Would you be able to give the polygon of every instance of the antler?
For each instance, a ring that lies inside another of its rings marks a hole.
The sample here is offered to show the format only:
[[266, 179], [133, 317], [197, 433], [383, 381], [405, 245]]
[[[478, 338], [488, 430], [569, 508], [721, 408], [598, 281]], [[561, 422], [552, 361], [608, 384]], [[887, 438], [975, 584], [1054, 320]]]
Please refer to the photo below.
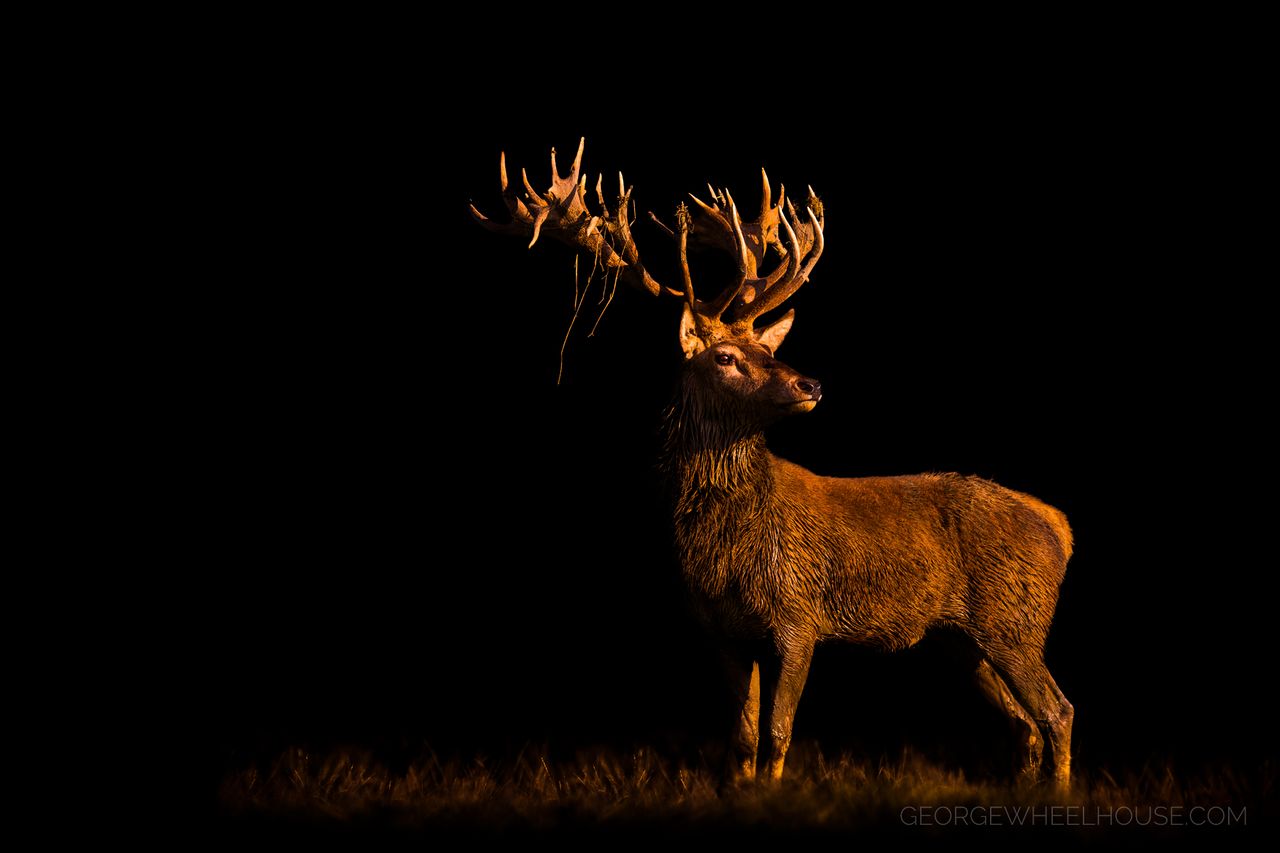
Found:
[[[597, 178], [596, 192], [604, 214], [593, 215], [586, 205], [586, 177], [578, 178], [586, 138], [581, 138], [569, 176], [563, 178], [558, 173], [555, 148], [550, 151], [552, 186], [543, 194], [536, 193], [522, 168], [521, 177], [525, 192], [522, 198], [514, 187], [509, 186], [504, 151], [500, 158], [500, 180], [504, 198], [513, 220], [507, 224], [492, 222], [470, 204], [470, 213], [481, 225], [496, 232], [531, 236], [529, 247], [533, 247], [543, 232], [561, 241], [594, 255], [598, 263], [607, 270], [616, 270], [623, 280], [656, 296], [663, 294], [664, 288], [648, 274], [640, 260], [638, 250], [631, 235], [627, 212], [633, 188], [627, 188], [620, 171], [618, 195], [615, 207], [611, 210], [605, 201], [602, 186], [602, 175]], [[664, 289], [672, 295], [679, 295], [679, 291]]]
[[805, 283], [824, 250], [824, 205], [809, 186], [809, 195], [805, 207], [809, 222], [799, 222], [794, 205], [788, 204], [792, 219], [798, 221], [794, 228], [780, 211], [778, 217], [787, 241], [787, 263], [778, 267], [763, 280], [763, 286], [746, 285], [731, 307], [731, 320], [734, 325], [749, 327], [755, 318], [778, 307]]
[[[579, 178], [585, 138], [580, 141], [569, 176], [559, 176], [554, 147], [551, 152], [552, 186], [543, 194], [536, 193], [522, 169], [523, 196], [508, 183], [504, 151], [500, 159], [501, 188], [513, 221], [507, 224], [494, 223], [470, 205], [471, 215], [482, 225], [497, 232], [531, 236], [531, 248], [543, 233], [594, 255], [598, 263], [632, 285], [656, 296], [671, 295], [685, 298], [695, 315], [699, 336], [708, 342], [752, 333], [755, 318], [783, 304], [808, 278], [823, 251], [824, 205], [810, 187], [805, 209], [808, 221], [802, 222], [781, 184], [777, 204], [772, 204], [768, 176], [762, 168], [763, 195], [759, 217], [744, 224], [730, 193], [710, 186], [712, 205], [690, 196], [697, 206], [697, 218], [683, 202], [677, 209], [677, 229], [674, 233], [650, 213], [651, 218], [669, 234], [678, 239], [682, 289], [662, 285], [650, 275], [641, 262], [627, 216], [632, 192], [619, 172], [618, 200], [612, 209], [606, 204], [599, 176], [595, 191], [604, 213], [594, 216], [586, 204], [586, 177]], [[737, 258], [736, 281], [708, 302], [696, 298], [688, 265], [687, 250], [691, 235], [697, 243], [729, 251]], [[763, 278], [758, 272], [771, 245], [784, 260]]]
[[[756, 276], [757, 262], [733, 198], [724, 193], [729, 208], [724, 219], [732, 229], [738, 268], [736, 281], [712, 300], [704, 302], [695, 298], [685, 256], [690, 218], [683, 204], [677, 218], [680, 229], [681, 264], [684, 277], [686, 298], [694, 313], [699, 336], [708, 342], [752, 333], [754, 319], [779, 306], [806, 282], [824, 249], [824, 213], [822, 204], [811, 188], [806, 210], [808, 221], [793, 227], [779, 206], [773, 209], [786, 242], [778, 248], [786, 260], [765, 277]], [[762, 239], [759, 243], [761, 256], [769, 243]], [[795, 206], [788, 204], [792, 220], [797, 217]]]
[[[737, 241], [734, 224], [730, 217], [730, 210], [735, 207], [731, 194], [727, 190], [707, 184], [712, 204], [707, 204], [690, 192], [689, 197], [695, 204], [694, 213], [696, 218], [690, 226], [693, 239], [697, 244], [737, 254]], [[771, 203], [771, 190], [767, 174], [762, 167], [762, 199], [759, 216], [752, 222], [739, 222], [748, 250], [748, 275], [755, 278], [769, 246], [774, 246], [779, 255], [785, 256], [786, 251], [778, 237], [779, 220], [786, 198], [784, 185], [780, 185], [778, 202], [776, 206]], [[650, 213], [653, 219], [670, 234], [673, 233]]]

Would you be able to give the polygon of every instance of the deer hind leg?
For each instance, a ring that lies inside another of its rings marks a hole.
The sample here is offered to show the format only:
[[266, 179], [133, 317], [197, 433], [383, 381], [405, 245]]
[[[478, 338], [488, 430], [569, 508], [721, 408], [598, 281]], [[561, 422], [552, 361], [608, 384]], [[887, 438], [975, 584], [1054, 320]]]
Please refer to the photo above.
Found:
[[1017, 699], [1028, 712], [1048, 741], [1053, 765], [1053, 777], [1059, 786], [1066, 787], [1070, 782], [1070, 741], [1074, 712], [1071, 704], [1062, 693], [1040, 658], [1026, 659], [1010, 654], [991, 657], [992, 662]]
[[769, 728], [771, 751], [768, 766], [768, 778], [773, 781], [781, 780], [786, 756], [791, 742], [792, 727], [795, 713], [807, 676], [815, 645], [813, 638], [793, 639], [780, 639], [777, 648], [777, 658], [775, 662], [775, 677], [770, 679], [772, 688], [769, 718]]
[[1014, 695], [1007, 684], [988, 660], [983, 659], [978, 662], [974, 671], [974, 678], [983, 694], [992, 705], [1007, 717], [1014, 735], [1018, 762], [1017, 773], [1021, 780], [1038, 780], [1043, 757], [1044, 741], [1038, 726]]
[[725, 781], [734, 782], [749, 780], [755, 778], [759, 735], [760, 695], [760, 673], [759, 666], [750, 653], [726, 648], [723, 653], [726, 674], [728, 679], [735, 711], [735, 724]]

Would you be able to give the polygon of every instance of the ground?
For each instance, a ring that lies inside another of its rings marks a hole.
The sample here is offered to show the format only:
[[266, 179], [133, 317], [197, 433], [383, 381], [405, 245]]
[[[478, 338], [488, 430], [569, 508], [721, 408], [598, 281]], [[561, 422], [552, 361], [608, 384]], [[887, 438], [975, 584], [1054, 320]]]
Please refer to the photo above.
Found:
[[784, 783], [720, 790], [719, 775], [706, 760], [682, 761], [642, 747], [628, 753], [603, 749], [555, 759], [547, 747], [528, 747], [515, 758], [442, 761], [429, 752], [398, 767], [359, 750], [317, 755], [296, 748], [268, 763], [235, 769], [224, 778], [219, 795], [220, 825], [232, 841], [269, 837], [344, 839], [372, 834], [395, 837], [450, 835], [495, 839], [547, 834], [568, 839], [640, 839], [682, 835], [754, 839], [777, 835], [791, 837], [887, 836], [904, 840], [977, 833], [1004, 838], [1042, 837], [1121, 842], [1194, 838], [1217, 845], [1255, 837], [1277, 818], [1275, 807], [1267, 801], [1276, 786], [1276, 769], [1179, 772], [1170, 767], [1147, 767], [1128, 772], [1082, 771], [1069, 792], [1046, 785], [1019, 786], [996, 780], [975, 779], [908, 752], [895, 761], [824, 755], [815, 743], [798, 744]]

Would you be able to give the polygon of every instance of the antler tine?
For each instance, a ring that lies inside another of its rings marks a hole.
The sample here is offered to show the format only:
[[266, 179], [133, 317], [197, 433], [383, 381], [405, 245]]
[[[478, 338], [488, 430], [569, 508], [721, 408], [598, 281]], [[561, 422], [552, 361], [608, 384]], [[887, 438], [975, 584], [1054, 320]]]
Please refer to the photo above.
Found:
[[474, 205], [474, 203], [469, 203], [468, 207], [471, 215], [475, 221], [487, 229], [497, 233], [524, 234], [526, 229], [512, 223], [497, 223], [484, 216]]
[[687, 206], [682, 202], [677, 206], [676, 219], [678, 233], [679, 259], [684, 290], [684, 295], [690, 308], [696, 310], [697, 305], [688, 263], [687, 250], [688, 235], [691, 223], [691, 217]]
[[577, 182], [578, 180], [585, 144], [585, 136], [580, 137], [579, 145], [572, 165], [570, 176], [570, 180]]
[[824, 222], [824, 206], [821, 200], [813, 190], [811, 186], [808, 186], [809, 194], [807, 205], [815, 211], [818, 217], [820, 224]]
[[651, 211], [649, 213], [650, 220], [665, 232], [668, 237], [675, 237], [675, 233], [657, 217], [658, 216]]
[[804, 284], [824, 249], [823, 227], [810, 204], [806, 209], [809, 217], [809, 223], [814, 233], [814, 245], [802, 267], [792, 273], [800, 253], [799, 242], [794, 230], [784, 215], [780, 217], [793, 259], [788, 265], [789, 274], [785, 276], [772, 287], [768, 288], [760, 298], [743, 306], [733, 317], [734, 324], [738, 326], [750, 325], [755, 318], [779, 306]]
[[738, 274], [736, 282], [731, 286], [726, 288], [706, 306], [705, 313], [719, 320], [725, 311], [741, 294], [750, 272], [749, 252], [742, 227], [741, 219], [732, 196], [726, 190], [725, 195], [728, 201], [730, 215], [729, 219], [733, 227], [738, 265]]
[[771, 190], [769, 181], [766, 170], [762, 166], [761, 170], [762, 180], [762, 196], [760, 214], [760, 218], [765, 217], [771, 209]]
[[617, 237], [620, 243], [618, 247], [619, 254], [630, 264], [639, 264], [638, 250], [630, 233], [627, 219], [625, 214], [630, 201], [630, 190], [626, 189], [621, 179], [621, 173], [619, 173], [619, 189], [620, 193], [617, 203], [617, 210], [609, 223], [611, 233]]
[[[705, 212], [712, 215], [719, 215], [719, 211], [718, 209], [707, 204], [691, 193], [688, 193], [689, 197]], [[710, 184], [707, 188], [711, 189]], [[714, 195], [712, 197], [714, 200]]]
[[532, 237], [527, 248], [533, 248], [539, 238], [543, 224], [546, 220], [550, 213], [551, 209], [550, 205], [543, 205], [538, 210], [533, 225]]
[[553, 185], [563, 182], [577, 184], [578, 178], [585, 142], [585, 137], [580, 137], [579, 145], [568, 177], [563, 177], [558, 173], [556, 148], [552, 147], [550, 151], [550, 162]]
[[[806, 261], [804, 266], [799, 275], [802, 282], [807, 281], [810, 273], [821, 256], [825, 246], [823, 216], [814, 214], [813, 204], [808, 209], [811, 224], [814, 231], [814, 246]], [[820, 207], [816, 194], [812, 199]]]
[[521, 175], [523, 184], [528, 197], [534, 204], [545, 204], [540, 195], [532, 186], [527, 176], [527, 169], [521, 168]]
[[[786, 207], [789, 202], [786, 193], [785, 184], [780, 183], [777, 204], [775, 208], [780, 218]], [[786, 255], [788, 251], [784, 246], [781, 240], [773, 243], [780, 255]]]
[[527, 226], [533, 221], [528, 209], [509, 186], [505, 157], [505, 150], [500, 153], [499, 174], [501, 191], [512, 217], [512, 223], [497, 223], [484, 216], [471, 202], [468, 207], [473, 219], [488, 230], [498, 233], [517, 234], [528, 234]]
[[779, 266], [767, 276], [763, 290], [767, 293], [783, 279], [790, 280], [798, 274], [801, 258], [801, 253], [796, 235], [783, 213], [779, 210], [779, 221], [783, 228], [786, 239], [787, 249], [787, 263]]

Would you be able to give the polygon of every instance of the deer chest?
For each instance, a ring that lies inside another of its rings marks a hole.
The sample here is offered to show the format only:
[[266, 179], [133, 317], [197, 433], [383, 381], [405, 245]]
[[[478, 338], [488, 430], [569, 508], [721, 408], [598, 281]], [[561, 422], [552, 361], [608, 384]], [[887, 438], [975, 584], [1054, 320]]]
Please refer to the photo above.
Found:
[[787, 609], [791, 593], [785, 580], [784, 555], [768, 538], [742, 531], [733, 525], [713, 525], [703, 522], [677, 526], [677, 538], [684, 581], [700, 618], [710, 626], [727, 634], [753, 637], [763, 635], [775, 623], [781, 610]]

